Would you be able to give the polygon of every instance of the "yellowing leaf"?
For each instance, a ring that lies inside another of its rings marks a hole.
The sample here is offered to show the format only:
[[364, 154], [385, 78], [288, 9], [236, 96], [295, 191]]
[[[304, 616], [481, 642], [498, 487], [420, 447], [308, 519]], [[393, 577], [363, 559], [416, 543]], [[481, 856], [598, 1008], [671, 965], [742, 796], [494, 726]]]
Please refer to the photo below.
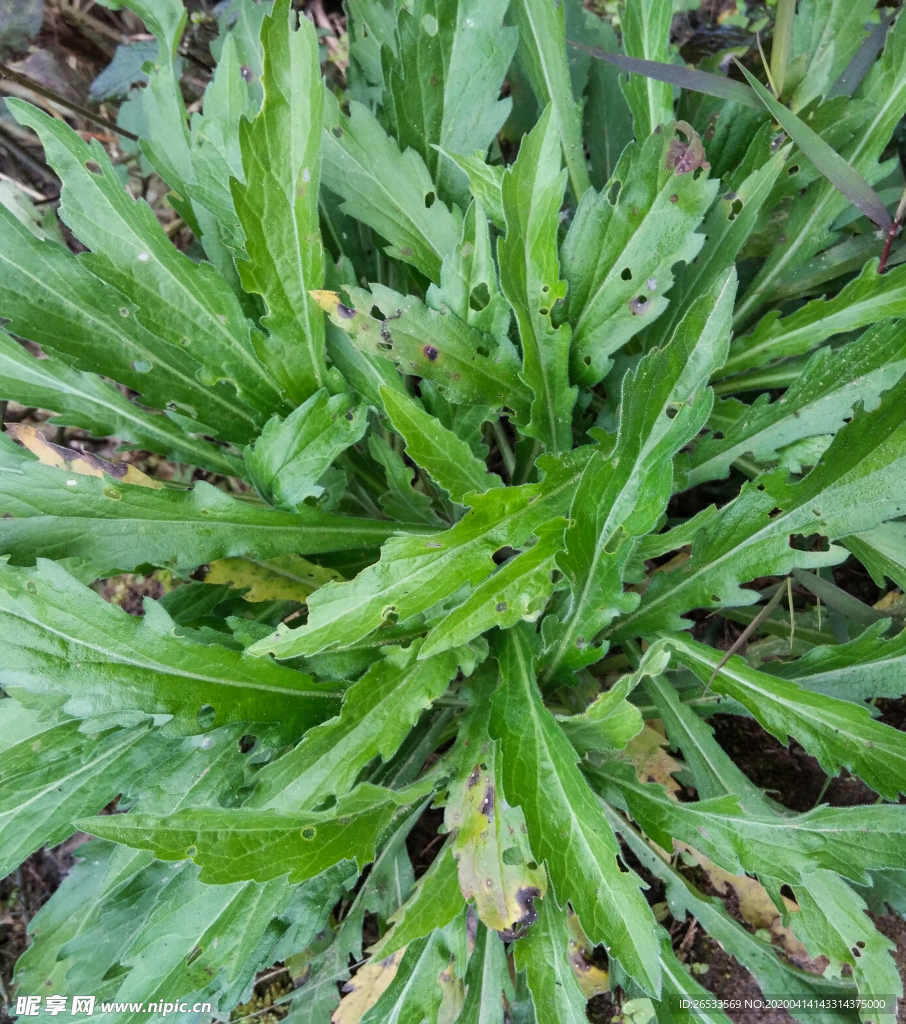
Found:
[[343, 580], [341, 574], [334, 570], [317, 565], [296, 554], [291, 554], [270, 560], [258, 560], [242, 557], [218, 559], [211, 563], [205, 582], [211, 584], [225, 584], [235, 589], [249, 588], [243, 596], [246, 601], [253, 603], [275, 600], [287, 600], [305, 602], [311, 593], [327, 582]]
[[369, 962], [359, 969], [353, 978], [342, 989], [346, 993], [331, 1018], [331, 1024], [358, 1024], [362, 1017], [377, 1001], [394, 979], [405, 951], [404, 947], [382, 960]]
[[567, 914], [567, 926], [570, 936], [567, 955], [568, 960], [581, 990], [587, 1000], [596, 996], [610, 991], [609, 972], [598, 967], [591, 963], [587, 956], [592, 947], [575, 913], [570, 909]]
[[465, 988], [462, 980], [457, 977], [454, 968], [454, 960], [451, 959], [450, 964], [438, 975], [438, 981], [443, 993], [442, 999], [437, 1018], [437, 1024], [453, 1024], [459, 1018], [465, 999]]
[[163, 490], [164, 484], [146, 475], [131, 464], [123, 463], [111, 463], [91, 453], [64, 448], [47, 441], [35, 427], [20, 423], [7, 424], [7, 433], [20, 442], [37, 457], [42, 464], [79, 475], [92, 476], [102, 478], [106, 475], [125, 483]]
[[462, 742], [458, 777], [451, 787], [445, 814], [445, 824], [454, 833], [453, 852], [458, 864], [460, 889], [466, 901], [474, 899], [476, 912], [483, 924], [511, 939], [538, 919], [533, 900], [544, 895], [548, 887], [544, 869], [535, 863], [529, 846], [522, 810], [507, 805], [499, 777], [498, 753], [487, 733], [489, 707], [476, 707], [459, 732]]
[[668, 742], [662, 734], [647, 723], [642, 731], [630, 741], [621, 753], [619, 757], [632, 763], [640, 782], [656, 782], [666, 787], [669, 793], [674, 793], [680, 788], [672, 773], [679, 770], [681, 766], [666, 750]]

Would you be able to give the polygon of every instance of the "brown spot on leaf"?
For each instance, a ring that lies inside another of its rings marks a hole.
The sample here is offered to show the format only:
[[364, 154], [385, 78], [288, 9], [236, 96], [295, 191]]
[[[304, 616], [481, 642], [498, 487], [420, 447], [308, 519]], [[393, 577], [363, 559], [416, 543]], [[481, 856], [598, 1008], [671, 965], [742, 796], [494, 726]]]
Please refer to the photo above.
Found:
[[436, 361], [439, 356], [439, 352], [433, 345], [426, 344], [423, 348], [423, 352], [426, 358], [430, 361]]
[[482, 814], [490, 820], [494, 817], [495, 795], [493, 783], [489, 778], [484, 797], [479, 809]]
[[478, 783], [480, 776], [480, 766], [476, 765], [469, 777], [467, 783], [467, 788], [470, 789], [474, 787]]
[[339, 303], [337, 307], [337, 312], [339, 316], [345, 319], [353, 319], [356, 315], [354, 310], [341, 303]]

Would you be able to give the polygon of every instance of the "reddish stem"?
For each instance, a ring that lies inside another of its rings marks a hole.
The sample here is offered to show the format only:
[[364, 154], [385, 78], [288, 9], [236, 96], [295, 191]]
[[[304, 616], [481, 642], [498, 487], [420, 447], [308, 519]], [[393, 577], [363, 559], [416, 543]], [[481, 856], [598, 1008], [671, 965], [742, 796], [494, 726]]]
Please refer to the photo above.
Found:
[[894, 222], [888, 232], [884, 248], [880, 260], [877, 271], [879, 275], [885, 271], [893, 241], [900, 227], [900, 222], [898, 218]]

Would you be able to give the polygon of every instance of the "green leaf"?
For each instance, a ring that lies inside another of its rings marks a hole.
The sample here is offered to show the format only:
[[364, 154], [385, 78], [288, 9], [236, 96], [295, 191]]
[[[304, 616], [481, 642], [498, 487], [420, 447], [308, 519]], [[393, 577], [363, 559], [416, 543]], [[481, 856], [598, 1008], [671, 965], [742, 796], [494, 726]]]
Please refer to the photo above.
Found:
[[903, 381], [887, 392], [874, 412], [857, 414], [838, 434], [814, 470], [798, 482], [789, 482], [785, 469], [762, 475], [756, 483], [745, 485], [738, 497], [723, 508], [696, 537], [691, 558], [673, 571], [655, 574], [637, 609], [605, 631], [610, 636], [642, 635], [667, 629], [684, 628], [686, 622], [674, 613], [692, 608], [743, 607], [758, 601], [756, 592], [740, 588], [740, 583], [765, 575], [786, 575], [791, 568], [811, 568], [838, 563], [846, 551], [831, 544], [827, 551], [807, 551], [789, 546], [792, 535], [810, 536], [817, 533], [831, 541], [872, 528], [901, 514], [906, 501], [900, 464], [906, 456], [906, 433], [901, 414], [906, 388]]
[[504, 1024], [504, 997], [511, 1001], [514, 993], [508, 967], [504, 943], [492, 930], [479, 922], [475, 939], [475, 947], [471, 954], [465, 975], [466, 997], [461, 1013], [456, 1019], [457, 1024]]
[[[895, 948], [894, 944], [874, 926], [865, 913], [866, 903], [834, 872], [822, 868], [805, 875], [794, 890], [801, 911], [793, 916], [794, 931], [810, 951], [830, 958], [829, 972], [838, 972], [844, 964], [849, 965], [861, 998], [870, 999], [902, 995], [903, 985], [892, 952]], [[895, 1002], [888, 1013], [867, 1008], [860, 1013], [862, 1021], [892, 1024], [896, 1017]]]
[[414, 149], [400, 152], [395, 141], [386, 134], [371, 112], [359, 103], [351, 101], [349, 117], [342, 114], [333, 93], [325, 92], [322, 162], [323, 184], [344, 199], [342, 211], [371, 227], [391, 244], [384, 248], [388, 254], [414, 266], [431, 280], [438, 281], [442, 259], [456, 244], [461, 232], [461, 218], [457, 208], [450, 209], [440, 200], [434, 200], [436, 188], [422, 159]]
[[374, 958], [387, 956], [417, 939], [428, 935], [436, 928], [443, 928], [465, 909], [465, 903], [459, 885], [458, 869], [452, 854], [451, 844], [449, 840], [437, 855], [426, 872], [418, 881], [412, 894], [391, 919], [393, 926], [370, 951]]
[[462, 645], [494, 627], [506, 629], [523, 619], [531, 621], [542, 611], [553, 588], [552, 575], [556, 570], [555, 556], [562, 549], [565, 520], [556, 519], [537, 528], [537, 542], [505, 563], [474, 590], [472, 594], [431, 629], [422, 648], [421, 657]]
[[744, 812], [763, 817], [775, 812], [775, 805], [736, 765], [714, 738], [713, 729], [691, 708], [681, 701], [676, 690], [664, 676], [652, 674], [646, 682], [646, 688], [652, 697], [672, 747], [682, 750], [683, 760], [691, 772], [699, 800], [705, 800], [733, 795]]
[[[190, 351], [198, 351], [205, 364], [198, 378], [209, 385], [225, 380], [235, 388], [239, 396], [260, 413], [274, 413], [283, 406], [280, 390], [256, 354], [249, 325], [232, 290], [207, 263], [195, 264], [172, 245], [149, 206], [142, 200], [134, 201], [122, 186], [106, 152], [95, 139], [90, 147], [66, 124], [17, 99], [11, 102], [22, 125], [34, 128], [43, 142], [47, 158], [64, 182], [60, 214], [75, 234], [92, 252], [79, 258], [91, 272], [124, 294], [136, 306], [135, 316], [144, 327], [176, 346], [184, 346], [188, 337]], [[99, 174], [89, 169], [96, 164]]]
[[182, 198], [186, 198], [186, 185], [193, 177], [185, 106], [180, 87], [182, 63], [177, 53], [188, 15], [180, 0], [104, 0], [104, 5], [115, 10], [127, 7], [139, 17], [158, 40], [158, 52], [149, 73], [148, 84], [128, 101], [142, 142], [142, 151], [164, 179]]
[[698, 296], [708, 291], [736, 259], [755, 229], [763, 209], [768, 202], [788, 155], [784, 148], [745, 177], [735, 190], [727, 191], [714, 202], [702, 225], [705, 242], [695, 259], [685, 263], [678, 269], [666, 311], [645, 332], [646, 348], [667, 339]]
[[543, 703], [535, 680], [534, 661], [537, 651], [530, 630], [520, 625], [504, 632], [499, 657], [502, 683], [495, 696], [490, 732], [501, 741], [504, 789], [508, 802], [522, 807], [535, 860], [545, 862], [558, 905], [570, 900], [591, 942], [607, 944], [610, 952], [646, 991], [657, 994], [660, 982], [656, 927], [640, 888], [641, 881], [633, 872], [622, 870], [617, 861], [619, 848], [596, 800], [576, 765], [577, 755]]
[[78, 732], [80, 722], [57, 715], [49, 718], [12, 700], [1, 700], [0, 719], [5, 737], [4, 748], [0, 754], [0, 868], [9, 873], [43, 844], [54, 846], [73, 833], [72, 818], [97, 812], [119, 794], [128, 791], [132, 783], [146, 773], [155, 770], [173, 745], [143, 726], [91, 736]]
[[[466, 213], [460, 244], [445, 256], [442, 266], [440, 286], [430, 285], [426, 294], [427, 304], [442, 313], [448, 310], [477, 330], [490, 335], [505, 349], [511, 323], [511, 310], [499, 287], [489, 225], [481, 199], [471, 203]], [[501, 210], [500, 226], [504, 227], [500, 186], [498, 181], [497, 203]]]
[[[771, 944], [752, 934], [745, 926], [729, 915], [722, 901], [714, 896], [704, 896], [677, 870], [659, 854], [612, 808], [605, 806], [604, 811], [608, 820], [645, 867], [665, 883], [667, 900], [671, 911], [678, 920], [683, 920], [687, 912], [698, 920], [701, 926], [748, 970], [754, 975], [764, 993], [791, 993], [812, 995], [829, 1000], [851, 997], [856, 989], [847, 979], [833, 979], [799, 970], [778, 956]], [[854, 1020], [848, 1011], [829, 1008], [824, 1019], [842, 1024]], [[815, 1019], [813, 1014], [799, 1014], [798, 1019], [806, 1023]], [[672, 964], [664, 964], [665, 972], [674, 974]], [[669, 992], [671, 983], [665, 979], [664, 989]]]
[[586, 1000], [579, 986], [567, 957], [569, 938], [565, 914], [559, 910], [552, 897], [537, 904], [538, 920], [515, 945], [515, 968], [526, 973], [538, 1024], [583, 1024], [587, 1021]]
[[886, 576], [902, 589], [906, 588], [906, 525], [902, 522], [889, 522], [881, 525], [874, 530], [844, 538], [843, 543], [865, 566], [879, 587], [885, 587], [884, 580]]
[[[507, 338], [496, 339], [475, 329], [453, 313], [434, 310], [411, 295], [405, 296], [373, 283], [370, 292], [349, 286], [345, 289], [359, 309], [351, 309], [343, 304], [335, 292], [319, 292], [316, 299], [329, 315], [333, 323], [349, 334], [354, 344], [367, 354], [396, 362], [402, 371], [431, 381], [442, 395], [457, 404], [476, 404], [498, 409], [503, 405], [521, 414], [527, 409], [528, 392], [517, 377], [519, 365], [516, 349]], [[376, 319], [363, 311], [377, 305], [382, 309], [386, 319]]]
[[[588, 64], [583, 125], [583, 133], [591, 164], [591, 184], [597, 189], [603, 188], [612, 176], [620, 155], [633, 138], [631, 113], [620, 84], [620, 77], [617, 69], [605, 62], [587, 57]], [[576, 33], [583, 42], [582, 52], [586, 46], [594, 51], [620, 52], [616, 35], [610, 22], [583, 8], [577, 28], [567, 27], [568, 37]], [[568, 49], [575, 46], [573, 39], [567, 38]], [[567, 14], [573, 9], [567, 6]]]
[[434, 931], [432, 935], [414, 940], [408, 947], [390, 984], [387, 988], [361, 1018], [362, 1024], [421, 1024], [425, 1020], [435, 1020], [443, 997], [443, 991], [439, 983], [439, 975], [449, 961], [449, 953], [438, 934]]
[[906, 316], [906, 266], [896, 268], [883, 275], [877, 273], [878, 261], [873, 259], [867, 262], [858, 277], [852, 280], [832, 299], [819, 298], [811, 301], [783, 319], [776, 311], [765, 316], [750, 334], [734, 339], [728, 359], [718, 376], [723, 377], [767, 364], [769, 360], [793, 356], [808, 352], [832, 336], [865, 327], [885, 318]]
[[906, 632], [892, 639], [883, 639], [886, 622], [867, 629], [854, 642], [816, 647], [800, 658], [788, 663], [773, 663], [764, 667], [771, 675], [790, 680], [814, 692], [849, 701], [861, 701], [876, 697], [900, 698], [906, 690], [906, 677], [902, 668], [906, 663]]
[[688, 844], [725, 869], [738, 876], [744, 872], [794, 884], [815, 870], [825, 869], [863, 883], [871, 867], [901, 867], [906, 861], [902, 836], [906, 828], [906, 812], [894, 805], [835, 807], [824, 806], [807, 813], [785, 818], [761, 818], [741, 812], [734, 797], [686, 803], [670, 799], [661, 785], [638, 782], [630, 767], [622, 764], [617, 769], [606, 766], [591, 774], [607, 795], [615, 794], [618, 803], [624, 803], [645, 833], [660, 846], [669, 851], [674, 840]]
[[581, 108], [572, 94], [566, 48], [564, 6], [551, 4], [545, 0], [511, 0], [507, 13], [508, 19], [519, 31], [519, 41], [516, 54], [516, 61], [526, 76], [541, 107], [552, 106], [552, 130], [558, 135], [569, 177], [570, 188], [577, 204], [590, 185], [581, 136], [582, 123]]
[[[566, 174], [561, 172], [555, 107], [550, 104], [532, 132], [522, 140], [516, 162], [504, 175], [501, 193], [507, 227], [506, 236], [497, 243], [502, 289], [516, 315], [523, 351], [523, 367], [520, 378], [534, 393], [529, 422], [521, 421], [523, 432], [543, 442], [548, 449], [556, 453], [572, 448], [571, 416], [577, 391], [569, 386], [570, 327], [552, 327], [553, 306], [566, 295], [566, 283], [561, 281], [557, 249], [557, 232]], [[526, 11], [543, 6], [532, 0], [517, 0], [517, 6], [525, 5]]]
[[705, 239], [696, 230], [712, 201], [719, 183], [694, 172], [705, 156], [699, 138], [682, 122], [678, 126], [690, 141], [684, 144], [669, 130], [648, 138], [641, 147], [630, 144], [621, 157], [610, 183], [600, 192], [587, 192], [569, 229], [561, 253], [563, 272], [569, 287], [565, 315], [572, 327], [571, 379], [589, 387], [604, 378], [611, 364], [610, 356], [668, 308], [665, 294], [673, 283], [673, 266], [679, 262], [691, 263]]
[[793, 110], [801, 110], [817, 97], [827, 95], [858, 51], [863, 39], [865, 26], [873, 10], [870, 0], [825, 0], [812, 4], [801, 12], [799, 17], [792, 18], [791, 63], [798, 59], [808, 61], [808, 70], [795, 87], [791, 100]]
[[195, 809], [161, 817], [138, 814], [81, 819], [75, 824], [82, 830], [135, 848], [152, 850], [160, 860], [193, 860], [201, 867], [200, 880], [211, 886], [248, 879], [265, 882], [288, 874], [289, 882], [303, 881], [344, 860], [355, 860], [360, 868], [374, 860], [377, 844], [394, 819], [430, 793], [430, 788], [423, 785], [396, 793], [363, 783], [326, 813], [282, 815], [270, 810]]
[[414, 487], [416, 473], [404, 460], [402, 456], [382, 437], [373, 434], [368, 440], [368, 450], [373, 459], [383, 468], [387, 483], [387, 490], [378, 496], [378, 502], [387, 515], [402, 522], [435, 526], [442, 522], [434, 511], [431, 497]]
[[703, 428], [714, 401], [706, 380], [724, 360], [729, 343], [732, 307], [736, 289], [735, 270], [728, 271], [716, 284], [711, 295], [702, 296], [694, 303], [666, 348], [652, 350], [623, 380], [620, 421], [616, 444], [606, 457], [599, 452], [590, 460], [576, 494], [564, 551], [557, 563], [569, 581], [573, 597], [564, 616], [545, 625], [545, 681], [596, 661], [607, 651], [594, 645], [594, 638], [618, 613], [631, 611], [637, 603], [635, 595], [623, 595], [622, 576], [633, 547], [631, 539], [651, 532], [665, 509], [672, 490], [672, 476], [666, 468], [676, 452]]
[[277, 508], [286, 511], [293, 511], [308, 497], [320, 497], [324, 489], [318, 482], [339, 454], [362, 438], [367, 428], [366, 409], [356, 405], [355, 396], [345, 394], [331, 397], [325, 388], [313, 394], [284, 420], [274, 416], [265, 426], [254, 446], [247, 449], [245, 459], [248, 473], [260, 495]]
[[242, 461], [217, 445], [187, 433], [169, 418], [146, 411], [125, 397], [117, 388], [93, 375], [76, 370], [61, 360], [52, 356], [39, 360], [32, 356], [5, 332], [0, 331], [0, 396], [25, 406], [57, 410], [60, 414], [49, 422], [82, 428], [96, 437], [113, 436], [163, 454], [172, 460], [202, 466], [216, 473], [238, 476], [246, 475]]
[[387, 761], [395, 753], [425, 708], [444, 692], [456, 674], [458, 659], [455, 651], [427, 660], [417, 660], [420, 645], [415, 641], [408, 649], [390, 648], [346, 693], [340, 715], [309, 731], [295, 748], [261, 770], [250, 806], [274, 809], [282, 813], [315, 809], [330, 796], [340, 796], [352, 788], [361, 770], [378, 756]]
[[415, 401], [386, 386], [380, 392], [385, 411], [394, 429], [405, 440], [407, 454], [418, 465], [429, 472], [434, 480], [448, 492], [453, 501], [462, 502], [467, 494], [483, 492], [502, 485], [500, 478], [487, 470], [485, 465], [476, 458], [467, 444]]
[[281, 628], [249, 649], [250, 654], [261, 655], [272, 653], [280, 659], [348, 645], [368, 635], [394, 615], [402, 622], [455, 592], [463, 583], [478, 584], [493, 571], [492, 554], [505, 544], [516, 547], [523, 545], [539, 526], [561, 515], [567, 507], [587, 453], [580, 451], [542, 465], [548, 471], [542, 483], [495, 489], [474, 497], [471, 511], [452, 528], [441, 533], [394, 539], [382, 549], [381, 561], [363, 570], [355, 580], [342, 584], [328, 584], [310, 597], [308, 623], [299, 629]]
[[0, 521], [0, 550], [22, 563], [38, 557], [89, 559], [100, 577], [151, 563], [187, 575], [203, 563], [226, 557], [247, 556], [265, 560], [289, 553], [313, 554], [366, 548], [383, 542], [389, 536], [412, 529], [400, 523], [327, 514], [304, 505], [295, 513], [276, 512], [233, 497], [203, 481], [189, 491], [158, 490], [92, 477], [71, 475], [51, 467], [26, 462], [17, 470], [0, 477], [0, 502], [4, 516]]
[[58, 243], [38, 239], [0, 204], [3, 245], [0, 249], [0, 315], [10, 320], [8, 327], [14, 333], [37, 343], [50, 353], [56, 352], [82, 370], [107, 376], [137, 391], [144, 405], [174, 411], [187, 432], [206, 432], [241, 442], [256, 435], [260, 416], [223, 384], [203, 385], [197, 378], [203, 367], [184, 345], [176, 346], [139, 323], [134, 303], [89, 272], [83, 262]]
[[[669, 41], [673, 12], [672, 0], [650, 0], [652, 2], [627, 4], [621, 23], [623, 46], [628, 57], [647, 61], [665, 63], [669, 56]], [[637, 141], [642, 144], [655, 129], [673, 120], [673, 91], [670, 85], [650, 77], [630, 76], [622, 88], [632, 113], [634, 130]]]
[[826, 348], [818, 350], [803, 368], [790, 388], [776, 401], [770, 403], [768, 394], [761, 395], [752, 406], [732, 399], [720, 402], [709, 422], [712, 431], [719, 430], [723, 437], [709, 436], [702, 441], [688, 460], [687, 486], [694, 486], [708, 480], [725, 478], [736, 459], [749, 456], [760, 462], [779, 461], [783, 448], [805, 438], [834, 434], [851, 416], [854, 405], [859, 401], [867, 408], [876, 407], [881, 393], [894, 385], [906, 371], [906, 345], [901, 321], [887, 321], [868, 330], [857, 340], [836, 351]]
[[457, 862], [460, 891], [464, 899], [473, 904], [479, 920], [506, 940], [516, 937], [537, 918], [533, 900], [544, 895], [547, 885], [544, 870], [535, 863], [525, 833], [525, 822], [521, 810], [510, 806], [503, 795], [500, 755], [488, 732], [491, 705], [484, 692], [476, 695], [459, 730], [457, 744], [450, 755], [456, 771], [449, 788], [444, 815], [445, 826], [453, 835], [452, 853]]
[[644, 728], [644, 721], [638, 709], [626, 699], [645, 677], [655, 677], [669, 664], [669, 650], [659, 641], [646, 651], [637, 670], [618, 679], [608, 690], [597, 697], [583, 713], [561, 718], [559, 725], [580, 756], [584, 756], [591, 751], [614, 751], [623, 749]]
[[[711, 685], [713, 691], [737, 700], [767, 731], [785, 743], [790, 735], [816, 758], [829, 775], [838, 773], [842, 765], [852, 771], [883, 796], [891, 800], [906, 789], [906, 736], [891, 727], [873, 720], [867, 707], [805, 689], [793, 680], [786, 680], [752, 669], [738, 656], [733, 656], [720, 670]], [[706, 682], [720, 660], [719, 653], [693, 641], [678, 638], [672, 641], [679, 660]]]
[[518, 33], [502, 24], [509, 0], [419, 0], [411, 10], [401, 8], [398, 18], [398, 52], [384, 51], [389, 67], [389, 89], [385, 91], [384, 106], [391, 109], [401, 149], [412, 148], [422, 156], [442, 198], [464, 206], [468, 191], [466, 176], [446, 154], [485, 153], [506, 120], [513, 101], [500, 98], [500, 90], [515, 51]]
[[245, 291], [261, 294], [269, 311], [261, 322], [270, 335], [260, 348], [261, 358], [292, 403], [302, 403], [329, 382], [324, 357], [324, 319], [308, 291], [323, 287], [324, 264], [318, 217], [318, 195], [320, 175], [323, 97], [314, 24], [303, 18], [298, 25], [289, 0], [280, 0], [263, 24], [261, 40], [264, 51], [264, 104], [254, 121], [243, 121], [239, 131], [245, 182], [232, 182], [232, 192], [238, 218], [244, 231], [247, 260], [240, 259], [237, 264]]
[[803, 121], [770, 94], [746, 68], [737, 63], [750, 84], [772, 115], [802, 152], [843, 195], [885, 232], [892, 227], [892, 220], [884, 204], [858, 171], [830, 146]]
[[[830, 245], [838, 237], [832, 229], [837, 217], [849, 207], [849, 200], [827, 179], [822, 177], [810, 185], [805, 196], [795, 201], [785, 230], [749, 287], [736, 311], [736, 323], [740, 326], [745, 324], [790, 272]], [[906, 19], [899, 19], [888, 35], [883, 55], [874, 64], [857, 92], [856, 99], [867, 101], [871, 115], [840, 155], [863, 177], [875, 182], [887, 172], [877, 163], [888, 143], [894, 128], [906, 111]]]
[[57, 953], [69, 941], [76, 938], [89, 926], [95, 910], [96, 899], [104, 884], [110, 862], [116, 848], [113, 844], [94, 841], [81, 848], [82, 855], [78, 858], [52, 898], [43, 905], [30, 923], [34, 939], [17, 962], [15, 978], [18, 990], [24, 994], [44, 992], [50, 987], [56, 992], [64, 988], [67, 973], [73, 965], [69, 959], [58, 960]]
[[42, 561], [35, 570], [0, 567], [0, 615], [6, 624], [2, 645], [4, 656], [0, 674], [3, 686], [24, 691], [20, 699], [28, 704], [28, 694], [65, 696], [64, 711], [76, 717], [127, 724], [162, 715], [170, 734], [189, 735], [231, 722], [252, 721], [270, 723], [287, 738], [329, 716], [336, 706], [336, 695], [304, 674], [266, 662], [254, 661], [219, 645], [203, 645], [177, 635], [163, 609], [149, 602], [145, 619], [131, 616], [78, 583], [56, 564]]
[[468, 175], [471, 194], [481, 203], [491, 221], [501, 230], [505, 230], [506, 225], [502, 202], [502, 183], [504, 171], [503, 167], [486, 163], [482, 151], [477, 151], [469, 155], [450, 153], [442, 154]]

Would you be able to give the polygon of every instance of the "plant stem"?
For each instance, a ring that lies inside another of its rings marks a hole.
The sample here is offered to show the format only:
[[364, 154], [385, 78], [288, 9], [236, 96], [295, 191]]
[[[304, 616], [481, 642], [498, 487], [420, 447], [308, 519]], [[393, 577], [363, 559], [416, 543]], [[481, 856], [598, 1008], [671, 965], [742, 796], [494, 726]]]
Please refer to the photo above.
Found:
[[515, 455], [503, 428], [501, 421], [498, 420], [492, 424], [492, 430], [505, 465], [509, 479], [511, 480], [515, 469]]

